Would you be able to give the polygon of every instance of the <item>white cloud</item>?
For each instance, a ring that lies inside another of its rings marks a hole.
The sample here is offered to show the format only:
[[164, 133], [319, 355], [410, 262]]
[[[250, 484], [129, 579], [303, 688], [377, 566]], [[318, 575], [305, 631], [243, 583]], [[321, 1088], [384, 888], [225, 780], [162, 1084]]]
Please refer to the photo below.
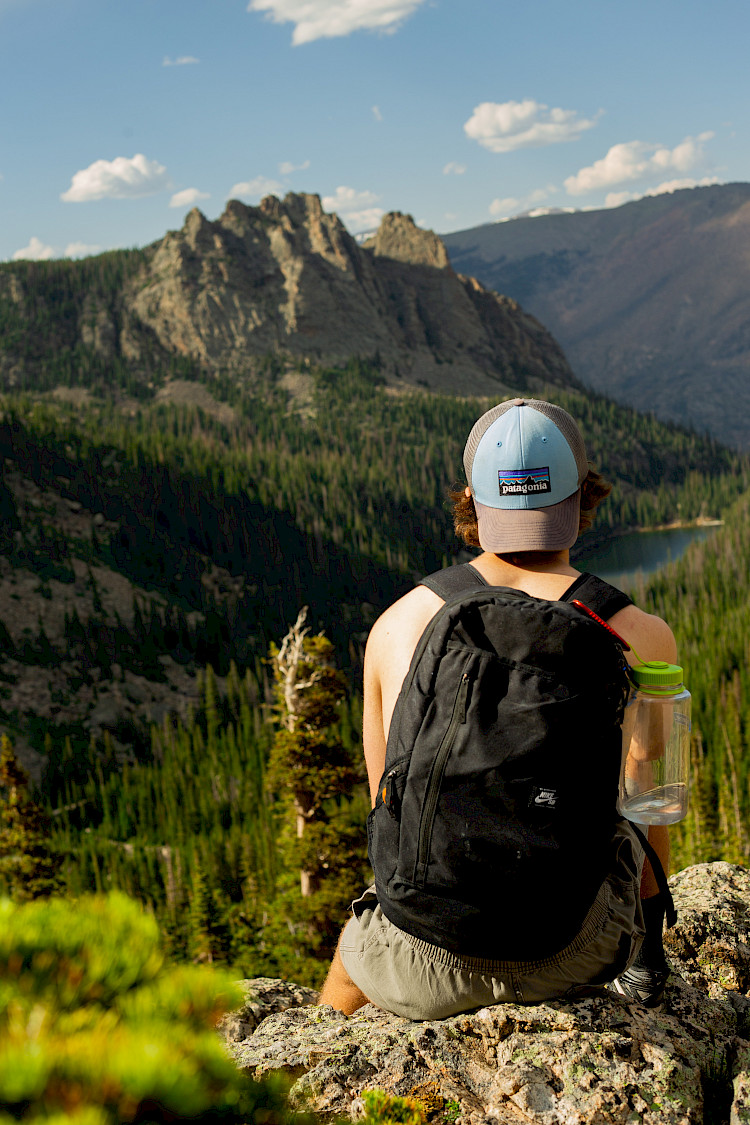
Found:
[[679, 178], [663, 182], [657, 186], [641, 192], [624, 190], [620, 192], [611, 192], [607, 194], [604, 206], [608, 208], [619, 206], [626, 202], [633, 201], [646, 197], [651, 197], [663, 194], [671, 193], [678, 190], [714, 185], [720, 182], [718, 176], [705, 176], [701, 179], [689, 178]]
[[555, 184], [550, 184], [543, 188], [536, 189], [520, 199], [513, 197], [501, 198], [493, 200], [489, 207], [489, 213], [499, 221], [520, 214], [533, 214], [545, 212], [549, 209], [538, 209], [532, 213], [531, 209], [557, 191]]
[[372, 108], [372, 112], [374, 117], [377, 122], [383, 122], [383, 116], [379, 106], [373, 104]]
[[24, 259], [39, 261], [62, 257], [71, 258], [83, 257], [99, 253], [102, 249], [101, 245], [89, 244], [79, 241], [70, 242], [62, 252], [56, 247], [44, 244], [39, 238], [32, 236], [28, 246], [15, 252], [12, 260], [20, 260]]
[[302, 163], [297, 165], [287, 161], [283, 162], [279, 165], [279, 170], [282, 175], [289, 175], [295, 172], [305, 170], [310, 167], [310, 160], [307, 160]]
[[165, 56], [162, 63], [164, 67], [189, 65], [194, 64], [198, 64], [200, 60], [198, 58], [191, 56], [180, 56], [173, 60], [169, 56]]
[[275, 180], [262, 176], [257, 176], [253, 180], [235, 183], [229, 193], [229, 198], [240, 198], [259, 199], [268, 195], [279, 195], [284, 192], [284, 185]]
[[653, 196], [673, 192], [677, 190], [702, 186], [711, 186], [720, 182], [718, 176], [705, 176], [698, 180], [691, 178], [675, 179], [662, 183], [655, 188], [649, 189], [644, 193], [648, 196]]
[[463, 175], [466, 171], [466, 166], [457, 162], [451, 161], [446, 164], [443, 168], [443, 174], [448, 175], [452, 174], [459, 175]]
[[605, 198], [605, 208], [614, 208], [620, 206], [631, 199], [635, 198], [635, 194], [626, 190], [619, 192], [609, 192]]
[[179, 208], [194, 205], [196, 202], [210, 198], [210, 193], [202, 192], [196, 188], [187, 188], [173, 194], [169, 203], [169, 208]]
[[595, 119], [579, 118], [576, 111], [549, 107], [532, 99], [526, 99], [522, 102], [510, 101], [503, 103], [485, 102], [475, 107], [472, 116], [463, 126], [466, 134], [492, 152], [503, 153], [526, 147], [539, 147], [578, 139], [583, 132], [595, 125]]
[[377, 227], [384, 212], [382, 208], [376, 206], [379, 197], [370, 191], [358, 191], [346, 186], [338, 186], [334, 195], [324, 196], [322, 200], [323, 207], [328, 211], [335, 211], [347, 227], [353, 233], [369, 230]]
[[38, 261], [51, 259], [57, 256], [56, 250], [51, 246], [44, 244], [37, 236], [32, 236], [27, 247], [20, 249], [13, 254], [12, 259], [15, 261], [25, 259]]
[[688, 137], [672, 150], [660, 145], [639, 141], [626, 142], [612, 146], [604, 157], [565, 180], [566, 191], [571, 195], [579, 195], [633, 181], [640, 180], [670, 171], [686, 172], [698, 165], [704, 158], [702, 144], [713, 137], [713, 132], [701, 133], [697, 138]]
[[514, 197], [505, 197], [503, 198], [498, 198], [492, 201], [489, 207], [489, 211], [492, 216], [500, 219], [508, 217], [514, 212], [521, 209], [521, 205], [520, 200]]
[[149, 160], [142, 154], [137, 154], [132, 158], [117, 157], [113, 161], [99, 160], [74, 174], [70, 188], [59, 197], [65, 202], [83, 202], [99, 200], [105, 198], [137, 198], [154, 194], [167, 188], [169, 184], [166, 168], [157, 162]]
[[250, 0], [247, 10], [266, 13], [268, 19], [276, 23], [292, 22], [294, 26], [292, 44], [299, 45], [321, 38], [345, 36], [357, 30], [375, 30], [392, 32], [426, 0]]
[[88, 244], [79, 241], [68, 243], [65, 249], [64, 256], [70, 258], [86, 257], [101, 252], [102, 248], [100, 245]]

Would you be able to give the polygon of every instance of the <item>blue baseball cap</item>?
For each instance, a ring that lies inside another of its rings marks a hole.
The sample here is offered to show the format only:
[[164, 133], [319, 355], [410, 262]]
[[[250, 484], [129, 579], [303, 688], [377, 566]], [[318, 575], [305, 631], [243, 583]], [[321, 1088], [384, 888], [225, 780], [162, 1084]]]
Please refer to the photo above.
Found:
[[541, 400], [515, 398], [499, 404], [488, 411], [474, 424], [464, 451], [464, 466], [477, 513], [479, 542], [484, 550], [494, 553], [537, 550], [552, 551], [571, 547], [578, 536], [580, 509], [580, 487], [589, 470], [583, 438], [574, 419], [562, 408]]

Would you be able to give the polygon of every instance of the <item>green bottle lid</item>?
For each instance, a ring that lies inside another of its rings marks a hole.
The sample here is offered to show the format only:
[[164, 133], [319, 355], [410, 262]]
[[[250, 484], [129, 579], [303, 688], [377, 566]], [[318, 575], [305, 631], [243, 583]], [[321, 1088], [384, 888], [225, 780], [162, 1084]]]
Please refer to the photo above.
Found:
[[637, 687], [641, 688], [648, 693], [659, 694], [677, 694], [683, 689], [683, 668], [679, 666], [660, 661], [652, 661], [632, 666], [629, 670], [630, 676]]

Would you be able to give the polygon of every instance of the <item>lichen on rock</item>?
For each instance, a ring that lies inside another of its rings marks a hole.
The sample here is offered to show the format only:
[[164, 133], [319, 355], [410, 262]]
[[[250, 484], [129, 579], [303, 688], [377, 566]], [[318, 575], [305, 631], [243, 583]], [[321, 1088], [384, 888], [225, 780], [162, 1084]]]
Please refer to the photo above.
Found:
[[236, 1033], [227, 1044], [238, 1065], [255, 1076], [278, 1070], [290, 1077], [292, 1101], [326, 1117], [362, 1115], [362, 1091], [374, 1088], [423, 1101], [429, 1122], [474, 1125], [532, 1122], [542, 1125], [601, 1125], [639, 1121], [649, 1125], [690, 1125], [705, 1121], [708, 1106], [712, 1121], [750, 1122], [750, 871], [718, 862], [689, 868], [670, 879], [680, 919], [664, 940], [674, 968], [662, 1007], [652, 1010], [603, 989], [579, 999], [529, 1006], [502, 1004], [436, 1021], [413, 1022], [368, 1005], [348, 1018], [328, 1006], [316, 1007], [294, 986], [276, 982], [245, 982], [255, 1019], [263, 1014], [263, 990], [279, 984], [294, 1007], [277, 1007], [246, 1037]]

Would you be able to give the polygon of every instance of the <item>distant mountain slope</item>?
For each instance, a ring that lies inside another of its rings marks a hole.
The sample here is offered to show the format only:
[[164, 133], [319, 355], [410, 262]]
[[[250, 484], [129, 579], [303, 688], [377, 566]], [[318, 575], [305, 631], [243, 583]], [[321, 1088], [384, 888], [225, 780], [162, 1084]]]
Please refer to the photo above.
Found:
[[548, 327], [561, 343], [577, 376], [585, 383], [640, 410], [685, 423], [743, 448], [750, 447], [750, 184], [731, 184], [678, 191], [640, 200], [615, 209], [524, 218], [445, 235], [443, 239], [455, 268], [476, 276], [483, 283], [516, 299]]
[[[69, 735], [80, 761], [88, 761], [90, 737], [111, 733], [116, 753], [141, 759], [150, 753], [149, 725], [174, 712], [184, 718], [197, 698], [196, 673], [210, 663], [222, 680], [232, 661], [261, 675], [268, 642], [281, 639], [302, 605], [309, 605], [312, 627], [325, 629], [343, 663], [359, 676], [367, 632], [378, 613], [421, 578], [455, 558], [471, 558], [454, 534], [445, 492], [459, 478], [464, 440], [474, 420], [493, 400], [423, 393], [394, 393], [375, 373], [354, 362], [345, 369], [312, 370], [298, 377], [308, 387], [306, 408], [296, 409], [294, 391], [273, 380], [253, 394], [226, 375], [207, 384], [171, 379], [148, 400], [125, 399], [109, 386], [96, 396], [80, 388], [0, 397], [0, 725], [38, 774], [52, 738], [59, 776], [65, 773], [64, 742]], [[584, 392], [554, 389], [549, 396], [580, 420], [590, 458], [615, 487], [583, 542], [629, 528], [718, 516], [750, 482], [750, 461], [711, 441]]]
[[[355, 748], [361, 727], [359, 690], [366, 635], [380, 610], [442, 564], [472, 557], [453, 535], [444, 492], [459, 474], [465, 434], [493, 400], [397, 391], [356, 361], [346, 368], [300, 371], [293, 391], [272, 376], [254, 393], [228, 374], [199, 383], [175, 378], [139, 401], [124, 400], [111, 385], [96, 396], [79, 387], [0, 398], [0, 724], [55, 812], [52, 845], [64, 853], [68, 895], [97, 887], [126, 888], [146, 901], [177, 942], [189, 933], [197, 887], [209, 887], [223, 933], [246, 955], [249, 940], [276, 955], [257, 905], [277, 856], [280, 887], [291, 885], [269, 826], [275, 804], [260, 796], [260, 773], [271, 742], [268, 641], [280, 641], [304, 604], [313, 630], [324, 629], [354, 685], [339, 726], [342, 746]], [[616, 485], [587, 537], [629, 527], [719, 515], [748, 484], [750, 459], [593, 394], [555, 388], [550, 395], [580, 420], [590, 457]], [[738, 705], [731, 664], [721, 696], [712, 694], [732, 736]], [[671, 583], [687, 605], [694, 586], [717, 588], [715, 562], [690, 582]], [[745, 590], [746, 552], [731, 555], [736, 591]], [[701, 770], [704, 797], [720, 810], [736, 807], [706, 786], [711, 770]], [[729, 627], [721, 636], [744, 652], [744, 635]], [[701, 847], [713, 847], [712, 837], [701, 821]], [[719, 820], [722, 846], [734, 846]], [[688, 620], [699, 630], [704, 609]]]
[[569, 387], [577, 385], [563, 352], [543, 326], [509, 300], [454, 272], [440, 239], [398, 212], [385, 216], [376, 235], [361, 247], [333, 214], [324, 213], [318, 195], [289, 195], [282, 201], [270, 195], [256, 208], [231, 200], [221, 218], [211, 223], [195, 208], [182, 226], [145, 250], [105, 255], [80, 262], [7, 263], [0, 266], [0, 388], [50, 389], [59, 383], [121, 383], [159, 383], [167, 371], [191, 374], [191, 368], [240, 376], [255, 372], [269, 356], [281, 365], [298, 366], [303, 361], [340, 366], [355, 357], [372, 360], [388, 381], [452, 393], [497, 395], [552, 384]]

